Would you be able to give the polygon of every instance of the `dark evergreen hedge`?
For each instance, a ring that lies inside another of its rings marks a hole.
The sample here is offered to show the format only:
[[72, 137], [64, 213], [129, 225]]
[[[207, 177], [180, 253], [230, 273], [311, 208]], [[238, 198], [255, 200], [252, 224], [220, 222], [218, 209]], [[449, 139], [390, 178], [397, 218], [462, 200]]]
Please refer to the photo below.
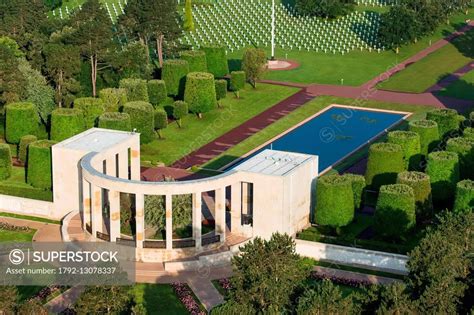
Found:
[[81, 110], [83, 111], [86, 130], [97, 126], [99, 116], [103, 114], [105, 110], [103, 101], [101, 99], [89, 97], [84, 98], [76, 98], [74, 101], [74, 108]]
[[60, 108], [53, 111], [51, 117], [51, 124], [50, 139], [59, 142], [69, 138], [84, 131], [85, 129], [85, 125], [83, 113], [81, 110], [73, 108]]
[[473, 211], [474, 209], [474, 181], [470, 180], [464, 180], [457, 183], [456, 190], [456, 194], [454, 206], [452, 210], [456, 212]]
[[180, 59], [185, 60], [188, 62], [189, 68], [189, 72], [206, 72], [208, 71], [207, 66], [207, 60], [206, 55], [204, 51], [194, 51], [188, 50], [190, 51], [184, 51], [180, 52]]
[[397, 174], [406, 170], [403, 151], [402, 147], [398, 144], [386, 143], [377, 143], [370, 146], [366, 172], [365, 177], [367, 185], [377, 191], [382, 185], [394, 184], [396, 182]]
[[6, 105], [5, 132], [5, 138], [7, 142], [17, 144], [20, 142], [21, 137], [27, 135], [31, 134], [36, 135], [38, 132], [39, 118], [36, 107], [33, 103], [21, 102], [16, 103], [11, 103]]
[[318, 224], [338, 228], [349, 224], [354, 219], [354, 196], [351, 181], [346, 177], [335, 175], [329, 175], [319, 177], [316, 190], [316, 205], [314, 221]]
[[229, 73], [228, 61], [226, 55], [224, 46], [207, 46], [201, 48], [205, 52], [207, 61], [207, 66], [208, 72], [212, 73], [217, 78], [223, 77]]
[[427, 174], [420, 172], [412, 171], [414, 172], [403, 172], [398, 174], [397, 181], [398, 184], [404, 184], [409, 186], [413, 189], [415, 198], [417, 218], [424, 219], [428, 218], [431, 216], [433, 208], [432, 199], [430, 178]]
[[404, 154], [405, 168], [411, 170], [417, 170], [422, 168], [420, 164], [421, 160], [421, 150], [420, 137], [418, 133], [411, 131], [402, 131], [398, 130], [396, 131], [389, 132], [388, 137], [388, 142], [390, 143], [397, 144], [401, 146]]
[[434, 202], [447, 203], [451, 200], [454, 194], [456, 185], [460, 178], [459, 169], [459, 158], [457, 153], [445, 151], [431, 152], [428, 156], [426, 172], [430, 177], [433, 199]]
[[101, 128], [114, 130], [125, 131], [131, 131], [131, 124], [130, 115], [126, 113], [112, 112], [106, 112], [99, 117], [99, 127]]
[[362, 204], [362, 198], [366, 185], [365, 177], [361, 175], [347, 173], [342, 176], [347, 179], [351, 182], [353, 192], [354, 200], [354, 205], [356, 209], [360, 209]]
[[392, 185], [385, 185], [381, 186], [379, 196], [377, 201], [374, 219], [374, 227], [377, 233], [383, 237], [395, 239], [403, 238], [404, 234], [406, 233], [414, 227], [416, 223], [415, 204], [415, 198], [413, 190], [410, 186], [402, 184], [396, 184]]
[[121, 89], [122, 88], [126, 90], [127, 100], [129, 102], [140, 101], [149, 102], [148, 92], [148, 88], [146, 80], [129, 78], [127, 79], [122, 79], [119, 84]]
[[27, 152], [29, 144], [38, 140], [36, 136], [32, 135], [26, 135], [22, 137], [19, 144], [18, 153], [18, 159], [23, 162], [27, 162]]
[[442, 139], [452, 132], [459, 130], [459, 123], [458, 114], [456, 110], [452, 109], [437, 109], [427, 113], [426, 118], [434, 121], [438, 124], [439, 132]]
[[185, 91], [184, 100], [189, 106], [189, 110], [194, 113], [199, 114], [208, 112], [215, 108], [217, 103], [216, 97], [216, 93], [214, 81], [214, 76], [209, 73], [198, 72], [194, 72], [187, 75], [186, 83], [186, 87]]
[[436, 147], [439, 142], [440, 138], [439, 130], [438, 129], [438, 125], [435, 121], [431, 120], [414, 120], [409, 123], [409, 129], [410, 131], [418, 133], [420, 137], [421, 151], [422, 156], [426, 156]]
[[11, 176], [12, 168], [12, 157], [11, 150], [9, 145], [4, 143], [0, 143], [0, 181], [8, 178]]
[[123, 88], [108, 88], [99, 91], [99, 97], [103, 102], [104, 108], [106, 112], [118, 112], [128, 100], [127, 99], [127, 90]]
[[57, 142], [48, 140], [40, 140], [35, 142], [34, 142], [29, 145], [28, 163], [27, 172], [27, 182], [36, 188], [51, 190], [52, 186], [52, 160], [51, 147]]
[[152, 105], [147, 102], [143, 102], [137, 101], [135, 102], [129, 102], [124, 105], [123, 112], [130, 115], [131, 124], [131, 128], [135, 130], [142, 135], [140, 137], [142, 145], [148, 143], [155, 139], [154, 126], [154, 109]]
[[189, 66], [187, 61], [183, 60], [168, 60], [164, 62], [162, 70], [162, 80], [164, 80], [166, 84], [168, 95], [176, 97], [181, 97], [184, 93], [185, 86], [186, 82], [186, 76], [189, 72]]
[[446, 151], [454, 152], [458, 154], [459, 159], [459, 163], [460, 175], [462, 179], [474, 179], [474, 139], [458, 137], [449, 139], [446, 144]]
[[147, 82], [148, 86], [148, 94], [150, 103], [156, 108], [158, 106], [164, 102], [167, 98], [168, 93], [167, 92], [166, 84], [164, 80], [151, 80]]

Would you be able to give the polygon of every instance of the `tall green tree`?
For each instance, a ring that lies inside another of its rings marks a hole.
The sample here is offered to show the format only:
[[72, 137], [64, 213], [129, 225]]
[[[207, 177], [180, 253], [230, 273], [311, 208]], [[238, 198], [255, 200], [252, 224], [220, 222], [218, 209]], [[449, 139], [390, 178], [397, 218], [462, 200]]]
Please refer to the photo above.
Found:
[[344, 297], [339, 287], [335, 286], [330, 280], [324, 280], [318, 283], [312, 288], [306, 288], [303, 294], [298, 299], [298, 303], [296, 307], [296, 314], [307, 315], [332, 314], [350, 314], [354, 312], [354, 304], [351, 296]]
[[14, 314], [15, 309], [18, 301], [18, 291], [16, 287], [12, 286], [0, 286], [0, 314]]
[[417, 303], [411, 300], [408, 290], [405, 284], [401, 283], [397, 283], [386, 286], [381, 286], [380, 288], [379, 307], [375, 313], [379, 315], [394, 314], [416, 314], [418, 310]]
[[380, 40], [386, 47], [395, 49], [398, 55], [401, 46], [414, 41], [418, 34], [418, 23], [415, 12], [403, 6], [397, 5], [392, 7], [391, 7], [389, 11], [381, 15], [381, 19], [378, 36]]
[[248, 48], [244, 53], [242, 61], [242, 70], [246, 73], [246, 77], [253, 87], [256, 88], [257, 81], [262, 78], [266, 70], [266, 66], [267, 60], [266, 55], [264, 50], [256, 48]]
[[0, 44], [0, 105], [3, 105], [7, 103], [19, 101], [24, 98], [25, 92], [26, 81], [24, 77], [18, 70], [19, 60], [16, 56], [14, 52], [6, 46]]
[[333, 0], [329, 1], [325, 0], [296, 0], [295, 3], [296, 10], [303, 15], [315, 16], [327, 18], [334, 18], [345, 15], [351, 12], [355, 9], [356, 3], [354, 0]]
[[129, 288], [124, 286], [90, 286], [84, 291], [74, 305], [74, 310], [79, 314], [119, 314], [126, 311], [131, 299], [129, 292]]
[[192, 1], [190, 0], [186, 0], [185, 3], [185, 12], [183, 28], [186, 31], [191, 32], [195, 30], [195, 27], [193, 19], [192, 10]]

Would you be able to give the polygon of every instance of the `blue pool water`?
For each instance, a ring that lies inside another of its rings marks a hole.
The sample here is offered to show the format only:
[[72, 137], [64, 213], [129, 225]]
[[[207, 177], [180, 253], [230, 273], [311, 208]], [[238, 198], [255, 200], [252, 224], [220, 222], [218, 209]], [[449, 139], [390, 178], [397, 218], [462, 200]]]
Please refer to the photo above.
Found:
[[385, 112], [377, 112], [368, 110], [339, 107], [333, 107], [328, 110], [315, 117], [307, 122], [279, 138], [253, 154], [252, 156], [265, 149], [269, 149], [316, 155], [319, 155], [319, 172], [323, 171], [351, 153], [353, 151], [373, 139], [382, 132], [403, 120], [404, 114]]

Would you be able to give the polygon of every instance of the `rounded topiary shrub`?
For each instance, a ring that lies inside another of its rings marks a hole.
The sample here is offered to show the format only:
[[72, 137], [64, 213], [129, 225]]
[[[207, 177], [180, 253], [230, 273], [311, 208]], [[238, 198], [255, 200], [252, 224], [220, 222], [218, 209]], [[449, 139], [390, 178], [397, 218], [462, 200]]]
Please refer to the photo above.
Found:
[[468, 178], [473, 179], [474, 177], [474, 141], [473, 139], [457, 137], [448, 140], [446, 144], [446, 151], [454, 152], [458, 154], [459, 160], [459, 164], [460, 176], [464, 179]]
[[426, 157], [436, 146], [440, 140], [440, 136], [438, 128], [438, 124], [432, 120], [414, 120], [409, 123], [409, 130], [416, 133], [420, 136], [421, 154]]
[[365, 177], [361, 175], [347, 173], [342, 176], [351, 182], [353, 192], [354, 200], [354, 205], [356, 209], [360, 209], [362, 204], [362, 198], [366, 185]]
[[5, 130], [5, 138], [7, 142], [17, 144], [20, 142], [21, 137], [27, 135], [32, 134], [36, 135], [38, 131], [39, 118], [36, 107], [33, 103], [23, 102], [17, 103], [11, 103], [6, 105]]
[[180, 58], [187, 61], [189, 66], [189, 71], [192, 72], [206, 72], [208, 71], [207, 66], [207, 62], [206, 55], [204, 51], [194, 51], [188, 50], [190, 51], [184, 51], [180, 52]]
[[227, 87], [228, 85], [226, 80], [220, 79], [222, 80], [215, 80], [216, 99], [217, 99], [218, 102], [222, 99], [226, 98], [227, 94]]
[[455, 212], [474, 211], [474, 181], [470, 180], [464, 180], [457, 183], [455, 201], [453, 209]]
[[240, 96], [239, 93], [240, 90], [244, 89], [246, 80], [246, 75], [244, 71], [234, 71], [231, 73], [230, 86], [230, 90], [235, 92], [238, 98]]
[[131, 124], [131, 128], [136, 130], [137, 132], [141, 134], [140, 137], [141, 143], [145, 144], [151, 142], [155, 138], [154, 129], [154, 109], [152, 105], [147, 102], [143, 102], [138, 101], [134, 102], [129, 102], [124, 105], [123, 112], [130, 115]]
[[412, 171], [414, 172], [403, 172], [398, 174], [397, 181], [398, 184], [404, 184], [409, 186], [413, 189], [414, 193], [416, 208], [416, 213], [418, 218], [423, 219], [428, 218], [431, 214], [433, 209], [430, 178], [427, 174], [420, 172]]
[[168, 126], [168, 119], [166, 111], [162, 108], [156, 108], [154, 112], [154, 126], [155, 130], [157, 130], [159, 137], [162, 138], [162, 133], [160, 132]]
[[316, 205], [314, 221], [318, 224], [338, 228], [348, 224], [354, 219], [354, 196], [351, 181], [346, 177], [335, 175], [326, 175], [328, 176], [323, 176], [318, 179], [316, 191]]
[[459, 123], [458, 114], [456, 110], [452, 109], [437, 109], [426, 114], [426, 119], [435, 121], [438, 125], [441, 138], [445, 137], [450, 133], [459, 129]]
[[27, 157], [28, 147], [30, 143], [37, 141], [37, 137], [33, 135], [24, 135], [20, 140], [18, 152], [18, 159], [23, 162], [27, 162]]
[[434, 203], [439, 202], [445, 203], [450, 201], [454, 195], [456, 183], [459, 181], [459, 159], [457, 153], [445, 151], [431, 152], [428, 156], [426, 171], [430, 178]]
[[124, 131], [131, 131], [131, 124], [130, 115], [126, 113], [112, 112], [106, 112], [99, 117], [99, 127], [106, 129]]
[[397, 174], [406, 170], [403, 151], [402, 147], [400, 145], [391, 143], [377, 143], [370, 146], [366, 172], [365, 177], [367, 186], [369, 186], [373, 189], [378, 190], [383, 185], [393, 184], [396, 182]]
[[188, 105], [190, 111], [199, 115], [208, 112], [216, 107], [217, 102], [216, 97], [216, 92], [214, 82], [214, 77], [211, 73], [194, 72], [187, 75], [186, 83], [186, 87], [185, 91], [184, 100]]
[[122, 88], [107, 88], [99, 91], [99, 97], [103, 102], [104, 108], [106, 112], [116, 112], [120, 110], [127, 101], [127, 90]]
[[466, 138], [474, 140], [474, 128], [470, 127], [466, 127], [468, 128], [464, 129], [463, 133], [463, 137]]
[[34, 142], [29, 145], [28, 163], [27, 172], [27, 182], [34, 187], [44, 189], [52, 189], [52, 161], [51, 148], [56, 142], [48, 140], [40, 140], [35, 142]]
[[53, 111], [51, 117], [51, 124], [50, 139], [59, 142], [69, 138], [82, 132], [85, 130], [85, 124], [83, 114], [81, 110], [74, 108], [60, 108]]
[[176, 120], [179, 127], [181, 128], [182, 124], [182, 120], [189, 112], [188, 104], [186, 102], [182, 101], [177, 101], [174, 103], [173, 110], [173, 116]]
[[165, 81], [161, 80], [151, 80], [147, 82], [148, 86], [148, 91], [149, 101], [152, 105], [156, 107], [161, 104], [166, 100], [168, 96]]
[[163, 63], [162, 74], [162, 80], [164, 80], [166, 84], [168, 96], [169, 95], [177, 97], [181, 97], [184, 93], [185, 86], [186, 82], [186, 76], [189, 72], [189, 66], [187, 61], [183, 60], [168, 60]]
[[216, 77], [223, 77], [229, 73], [229, 69], [225, 49], [223, 46], [207, 46], [201, 48], [205, 53], [207, 61], [207, 71], [211, 73]]
[[137, 101], [141, 101], [148, 102], [149, 100], [148, 94], [147, 81], [142, 79], [137, 79], [129, 78], [127, 79], [122, 79], [119, 84], [121, 89], [122, 88], [126, 90], [127, 100], [129, 102]]
[[404, 156], [405, 166], [408, 169], [415, 170], [421, 168], [420, 161], [421, 163], [421, 150], [420, 137], [417, 132], [409, 131], [399, 131], [395, 131], [389, 132], [388, 137], [388, 142], [391, 143], [400, 145], [402, 148]]
[[377, 201], [374, 219], [374, 227], [377, 234], [387, 238], [393, 238], [398, 239], [414, 227], [416, 223], [415, 204], [415, 198], [413, 189], [410, 186], [402, 184], [396, 184], [381, 186], [379, 196]]
[[9, 145], [4, 143], [0, 143], [0, 180], [4, 180], [10, 177], [11, 176], [12, 168], [12, 159], [11, 150]]
[[76, 98], [74, 101], [74, 108], [81, 110], [83, 111], [86, 130], [94, 127], [97, 125], [99, 116], [104, 113], [105, 109], [104, 110], [104, 105], [102, 99], [95, 98], [89, 97], [84, 98]]

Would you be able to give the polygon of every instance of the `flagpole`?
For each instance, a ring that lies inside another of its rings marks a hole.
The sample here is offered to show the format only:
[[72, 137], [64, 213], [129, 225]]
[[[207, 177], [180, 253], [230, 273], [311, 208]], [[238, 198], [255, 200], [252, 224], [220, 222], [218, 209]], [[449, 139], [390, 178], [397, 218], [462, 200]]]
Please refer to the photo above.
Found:
[[272, 0], [272, 25], [271, 44], [271, 60], [274, 60], [275, 58], [275, 0]]

